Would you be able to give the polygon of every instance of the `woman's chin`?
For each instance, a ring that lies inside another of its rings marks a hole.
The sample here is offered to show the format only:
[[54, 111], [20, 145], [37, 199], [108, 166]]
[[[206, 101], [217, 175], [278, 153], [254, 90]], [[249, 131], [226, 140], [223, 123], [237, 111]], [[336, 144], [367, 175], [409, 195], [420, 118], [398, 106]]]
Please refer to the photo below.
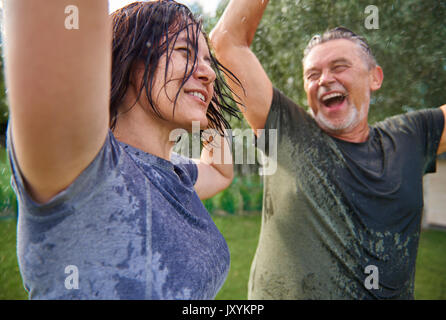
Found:
[[188, 131], [193, 133], [201, 130], [205, 130], [208, 128], [209, 122], [207, 118], [203, 119], [198, 119], [192, 120], [182, 127]]

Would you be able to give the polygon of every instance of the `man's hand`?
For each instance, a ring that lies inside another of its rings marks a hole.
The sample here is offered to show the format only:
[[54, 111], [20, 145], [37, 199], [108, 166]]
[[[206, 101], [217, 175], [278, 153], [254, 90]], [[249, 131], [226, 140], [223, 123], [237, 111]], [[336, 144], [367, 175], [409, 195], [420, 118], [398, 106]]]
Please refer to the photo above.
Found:
[[228, 83], [240, 99], [244, 106], [240, 109], [256, 134], [258, 129], [263, 129], [268, 115], [273, 93], [271, 82], [257, 58], [249, 48], [255, 35], [255, 33], [264, 11], [268, 3], [268, 0], [231, 0], [221, 18], [211, 33], [210, 38], [218, 59], [227, 68], [241, 81], [242, 89], [236, 82], [229, 78], [227, 79]]

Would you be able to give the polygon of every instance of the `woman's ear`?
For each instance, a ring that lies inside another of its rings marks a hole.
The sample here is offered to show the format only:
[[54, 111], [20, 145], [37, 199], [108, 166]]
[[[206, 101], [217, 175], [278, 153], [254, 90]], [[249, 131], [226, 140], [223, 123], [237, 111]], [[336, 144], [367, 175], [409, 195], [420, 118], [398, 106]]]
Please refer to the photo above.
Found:
[[377, 90], [381, 87], [383, 80], [384, 77], [382, 68], [380, 66], [376, 66], [370, 70], [371, 81], [370, 84], [370, 88], [372, 92]]

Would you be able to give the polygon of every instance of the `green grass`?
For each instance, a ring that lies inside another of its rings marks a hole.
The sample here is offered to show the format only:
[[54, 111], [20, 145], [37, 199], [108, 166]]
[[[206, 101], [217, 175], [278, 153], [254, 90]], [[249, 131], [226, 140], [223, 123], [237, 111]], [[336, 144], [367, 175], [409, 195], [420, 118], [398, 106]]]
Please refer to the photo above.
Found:
[[446, 300], [446, 231], [430, 230], [421, 232], [420, 243], [416, 266], [415, 291], [415, 299], [423, 300], [425, 299]]
[[7, 158], [6, 151], [4, 148], [0, 147], [0, 218], [9, 216], [10, 218], [12, 212], [17, 212], [17, 208], [16, 197], [12, 188], [10, 185], [10, 179], [11, 173]]
[[9, 219], [7, 220], [0, 220], [0, 300], [8, 299], [9, 300], [18, 300], [27, 299], [27, 294], [23, 287], [22, 281], [20, 275], [17, 261], [16, 250], [16, 219]]
[[[231, 253], [231, 267], [226, 282], [215, 299], [222, 300], [243, 300], [247, 298], [247, 285], [251, 263], [256, 249], [260, 227], [260, 215], [246, 216], [233, 215], [221, 216], [214, 215], [213, 218], [216, 224], [226, 239]], [[424, 230], [421, 235], [417, 264], [415, 286], [415, 299], [421, 299], [446, 300], [446, 232], [433, 230]], [[23, 288], [17, 264], [16, 251], [16, 219], [0, 220], [0, 299], [27, 299], [27, 294]]]
[[234, 215], [222, 216], [213, 216], [214, 222], [222, 233], [227, 241], [231, 257], [231, 264], [229, 273], [226, 281], [222, 288], [216, 297], [217, 300], [247, 300], [247, 286], [250, 268], [257, 246], [258, 236], [260, 229], [260, 215], [259, 215], [241, 216]]

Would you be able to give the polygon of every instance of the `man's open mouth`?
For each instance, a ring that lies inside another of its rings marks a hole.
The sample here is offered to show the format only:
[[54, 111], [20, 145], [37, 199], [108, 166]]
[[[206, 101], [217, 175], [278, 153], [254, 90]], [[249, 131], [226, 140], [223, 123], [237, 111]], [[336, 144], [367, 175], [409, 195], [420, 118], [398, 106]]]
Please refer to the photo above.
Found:
[[336, 93], [331, 93], [324, 96], [320, 99], [321, 102], [325, 107], [330, 108], [338, 106], [343, 103], [347, 96], [347, 94], [340, 93], [338, 92], [334, 92]]

